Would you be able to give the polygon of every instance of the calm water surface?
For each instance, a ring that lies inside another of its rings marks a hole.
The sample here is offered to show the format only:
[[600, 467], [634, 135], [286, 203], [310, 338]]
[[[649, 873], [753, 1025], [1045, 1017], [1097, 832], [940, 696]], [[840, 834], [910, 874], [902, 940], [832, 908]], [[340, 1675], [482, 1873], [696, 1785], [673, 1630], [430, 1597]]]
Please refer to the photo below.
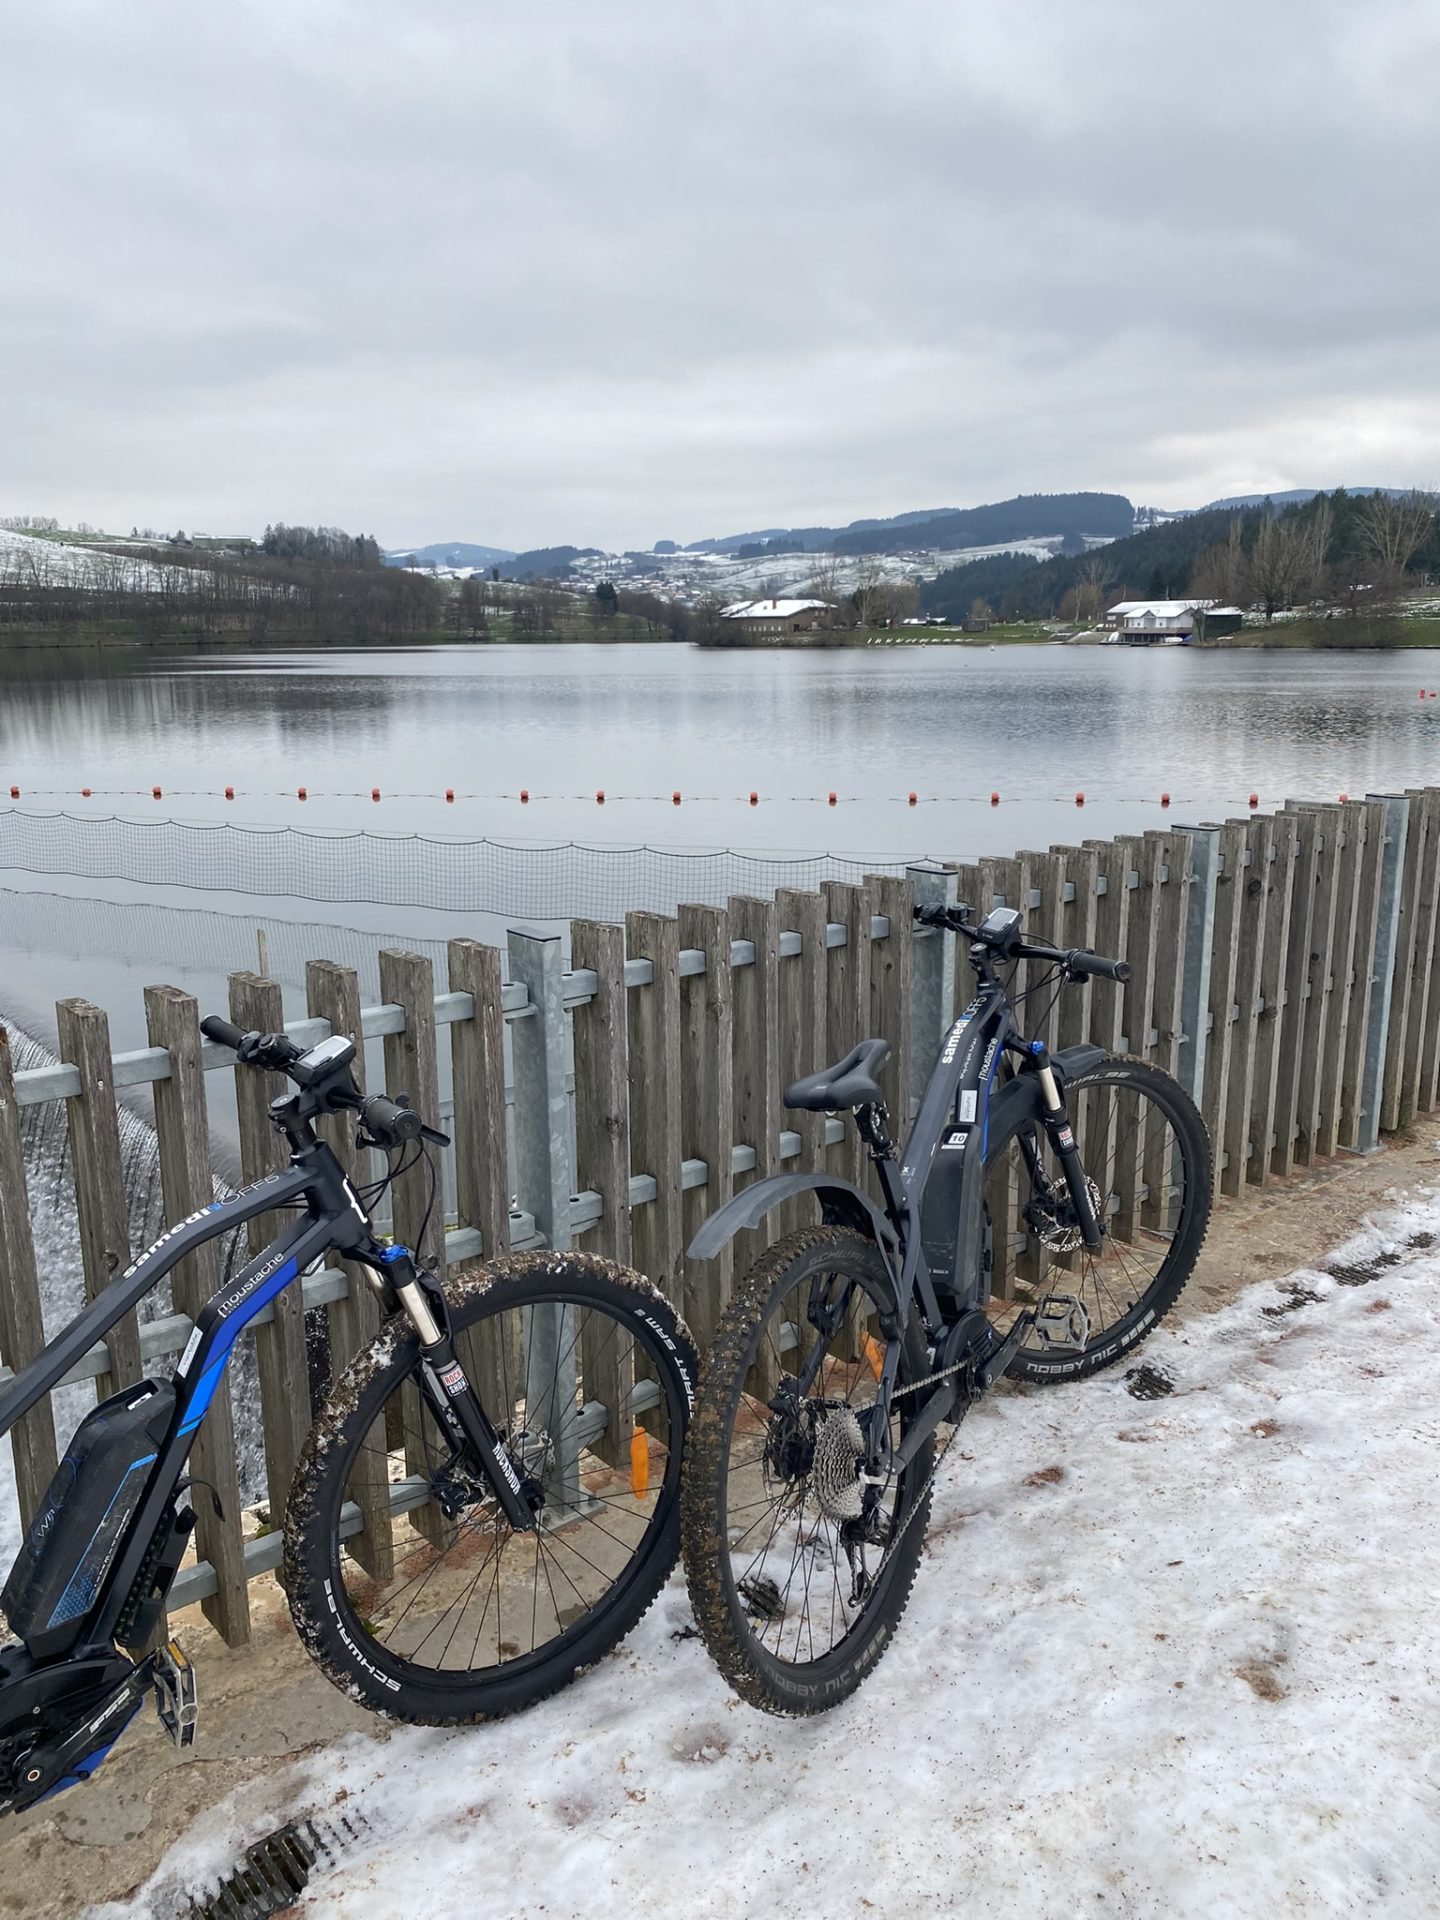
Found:
[[[851, 852], [894, 858], [998, 852], [1239, 811], [1253, 789], [1266, 804], [1440, 780], [1440, 702], [1418, 699], [1419, 687], [1440, 684], [1440, 655], [1026, 647], [707, 652], [669, 646], [473, 647], [307, 654], [104, 655], [46, 663], [41, 655], [9, 655], [0, 664], [0, 776], [33, 809], [555, 842]], [[21, 954], [6, 952], [11, 1001], [44, 1002], [93, 978], [97, 956]], [[124, 896], [124, 888], [0, 875], [0, 884]], [[389, 927], [393, 913], [330, 909], [328, 918]]]

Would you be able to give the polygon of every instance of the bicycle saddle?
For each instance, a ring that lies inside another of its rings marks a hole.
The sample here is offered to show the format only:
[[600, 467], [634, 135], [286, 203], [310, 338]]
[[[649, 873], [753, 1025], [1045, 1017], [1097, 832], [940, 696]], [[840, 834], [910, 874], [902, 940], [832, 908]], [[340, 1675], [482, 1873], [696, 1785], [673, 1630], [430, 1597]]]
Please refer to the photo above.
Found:
[[803, 1077], [787, 1088], [783, 1097], [785, 1108], [833, 1112], [881, 1101], [883, 1096], [876, 1077], [891, 1053], [890, 1043], [883, 1039], [871, 1038], [862, 1041], [840, 1062]]

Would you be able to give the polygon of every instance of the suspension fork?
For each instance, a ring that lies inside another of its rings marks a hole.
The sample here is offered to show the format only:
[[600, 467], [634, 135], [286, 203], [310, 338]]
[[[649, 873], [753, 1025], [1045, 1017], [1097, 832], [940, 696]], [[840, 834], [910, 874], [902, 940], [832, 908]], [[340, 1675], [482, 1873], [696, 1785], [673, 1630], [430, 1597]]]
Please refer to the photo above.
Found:
[[[1050, 1062], [1046, 1043], [1036, 1040], [1026, 1044], [1041, 1096], [1042, 1109], [1041, 1120], [1063, 1172], [1074, 1213], [1086, 1247], [1093, 1251], [1102, 1246], [1103, 1230], [1092, 1201], [1089, 1187], [1063, 1097]], [[1027, 1129], [1020, 1134], [1022, 1153], [1033, 1184], [1044, 1179], [1031, 1132]]]
[[434, 1276], [416, 1266], [408, 1248], [375, 1246], [368, 1262], [388, 1281], [398, 1303], [414, 1328], [421, 1346], [420, 1388], [443, 1430], [459, 1452], [477, 1461], [505, 1516], [516, 1531], [534, 1531], [539, 1503], [539, 1489], [533, 1503], [506, 1446], [486, 1413], [455, 1350], [446, 1299]]

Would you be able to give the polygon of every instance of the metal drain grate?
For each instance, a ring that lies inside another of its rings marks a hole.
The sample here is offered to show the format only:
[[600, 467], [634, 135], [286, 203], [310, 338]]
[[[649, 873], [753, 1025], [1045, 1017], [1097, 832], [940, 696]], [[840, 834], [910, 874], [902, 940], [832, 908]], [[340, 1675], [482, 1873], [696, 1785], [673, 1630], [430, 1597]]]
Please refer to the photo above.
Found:
[[336, 1865], [340, 1856], [358, 1842], [368, 1824], [358, 1813], [333, 1820], [311, 1819], [286, 1826], [249, 1847], [237, 1867], [208, 1898], [192, 1900], [186, 1920], [264, 1920], [291, 1907], [308, 1885], [314, 1871], [324, 1872]]

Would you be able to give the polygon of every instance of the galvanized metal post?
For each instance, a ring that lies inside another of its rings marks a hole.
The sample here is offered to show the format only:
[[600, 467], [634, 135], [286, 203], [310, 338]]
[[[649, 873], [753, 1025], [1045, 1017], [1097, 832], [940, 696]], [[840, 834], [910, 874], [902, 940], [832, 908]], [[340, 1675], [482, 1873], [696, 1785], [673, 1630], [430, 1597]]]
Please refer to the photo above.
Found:
[[1191, 866], [1185, 916], [1185, 951], [1181, 987], [1181, 1036], [1178, 1050], [1177, 1077], [1198, 1105], [1203, 1099], [1207, 1047], [1211, 967], [1214, 938], [1217, 883], [1220, 867], [1220, 825], [1203, 824], [1180, 829], [1191, 837]]
[[[905, 1090], [907, 1109], [902, 1122], [908, 1127], [918, 1108], [944, 1034], [953, 1014], [955, 989], [956, 938], [952, 933], [917, 930], [912, 950], [911, 1025], [909, 1056], [909, 1084]], [[958, 897], [958, 874], [936, 868], [912, 867], [907, 870], [914, 905], [956, 904]]]
[[1379, 1149], [1379, 1125], [1400, 913], [1401, 881], [1408, 834], [1409, 798], [1402, 794], [1371, 794], [1366, 798], [1383, 802], [1386, 810], [1380, 875], [1375, 951], [1369, 991], [1369, 1011], [1361, 1085], [1357, 1152], [1370, 1153]]
[[[511, 1031], [515, 1105], [515, 1175], [520, 1208], [533, 1214], [537, 1230], [557, 1252], [571, 1244], [570, 1203], [574, 1186], [570, 1106], [566, 1083], [566, 1014], [563, 1003], [563, 956], [559, 936], [523, 926], [507, 933], [510, 981], [527, 987], [530, 1011], [513, 1021]], [[526, 1413], [526, 1466], [544, 1474], [547, 1525], [564, 1524], [580, 1504], [576, 1344], [573, 1308], [527, 1309], [523, 1334]]]
[[510, 982], [526, 986], [530, 1010], [512, 1021], [511, 1032], [515, 1110], [516, 1183], [520, 1208], [533, 1214], [537, 1231], [558, 1251], [571, 1245], [570, 1204], [573, 1188], [570, 1103], [566, 1085], [566, 1014], [563, 1003], [563, 955], [559, 936], [524, 926], [507, 933]]

